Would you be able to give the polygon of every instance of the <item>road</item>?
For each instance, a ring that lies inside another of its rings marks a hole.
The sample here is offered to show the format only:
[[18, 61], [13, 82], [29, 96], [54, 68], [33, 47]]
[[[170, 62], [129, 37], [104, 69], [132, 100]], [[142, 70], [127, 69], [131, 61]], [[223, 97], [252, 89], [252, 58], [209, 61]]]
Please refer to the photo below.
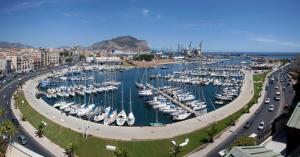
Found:
[[[41, 74], [46, 72], [50, 72], [51, 71], [50, 69], [45, 71], [32, 72], [24, 74], [19, 76], [15, 79], [0, 89], [0, 104], [6, 109], [6, 113], [5, 115], [0, 121], [3, 121], [4, 119], [8, 119], [10, 120], [14, 118], [15, 118], [10, 109], [10, 99], [12, 95], [20, 85], [24, 83], [27, 80], [33, 77]], [[21, 135], [25, 135], [26, 139], [27, 137], [28, 144], [25, 145], [25, 147], [35, 152], [47, 157], [49, 156], [53, 156], [53, 155], [40, 145], [28, 135], [26, 131], [25, 131], [20, 127], [18, 127], [18, 131], [15, 137], [16, 137], [21, 134]], [[18, 78], [22, 78], [21, 81], [18, 81]], [[3, 97], [5, 94], [5, 98]]]
[[[284, 111], [283, 108], [284, 104], [288, 103], [289, 104], [291, 103], [293, 96], [293, 90], [291, 86], [287, 84], [289, 79], [287, 78], [287, 74], [286, 69], [288, 68], [283, 68], [285, 69], [279, 70], [270, 75], [269, 79], [268, 77], [268, 82], [274, 76], [275, 80], [273, 84], [269, 84], [266, 93], [265, 98], [270, 98], [270, 102], [269, 104], [262, 102], [263, 104], [258, 108], [256, 112], [253, 116], [248, 119], [253, 122], [250, 128], [246, 129], [245, 130], [244, 125], [242, 125], [234, 132], [228, 137], [220, 144], [207, 154], [206, 155], [206, 156], [211, 157], [215, 157], [219, 156], [218, 153], [220, 151], [227, 148], [229, 146], [234, 143], [235, 140], [241, 135], [245, 135], [249, 136], [253, 133], [258, 134], [262, 131], [257, 129], [261, 121], [265, 121], [265, 125], [264, 129], [269, 127], [274, 119]], [[275, 96], [278, 91], [281, 93], [279, 101], [274, 99]], [[271, 104], [275, 105], [274, 106], [274, 110], [273, 111], [269, 111], [269, 105]], [[274, 87], [278, 85], [278, 89], [274, 89], [276, 88]], [[278, 81], [282, 79], [282, 82]], [[282, 89], [285, 88], [284, 90]]]

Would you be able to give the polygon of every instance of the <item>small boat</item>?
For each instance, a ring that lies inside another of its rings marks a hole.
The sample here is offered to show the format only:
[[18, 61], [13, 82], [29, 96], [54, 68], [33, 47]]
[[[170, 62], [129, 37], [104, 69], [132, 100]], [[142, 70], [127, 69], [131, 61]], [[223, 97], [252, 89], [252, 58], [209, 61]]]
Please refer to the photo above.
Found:
[[104, 119], [104, 123], [102, 124], [106, 125], [109, 125], [115, 122], [116, 120], [117, 114], [117, 110], [111, 110], [107, 117]]
[[138, 89], [143, 89], [144, 87], [144, 85], [143, 84], [136, 81], [135, 84]]
[[222, 101], [215, 101], [215, 104], [222, 105], [225, 103]]
[[134, 115], [132, 111], [132, 107], [131, 94], [131, 88], [130, 90], [130, 113], [128, 115], [127, 119], [127, 123], [130, 127], [131, 126], [135, 123], [135, 119]]
[[65, 108], [70, 106], [74, 104], [74, 102], [68, 102], [70, 103], [66, 103], [60, 106], [59, 108], [60, 110], [64, 110]]
[[117, 117], [117, 110], [115, 109], [114, 111], [113, 106], [113, 95], [112, 98], [112, 102], [111, 109], [109, 113], [105, 118], [103, 124], [105, 125], [109, 125], [115, 122]]
[[192, 113], [187, 112], [183, 112], [181, 113], [180, 113], [176, 115], [173, 116], [173, 120], [178, 121], [184, 120], [188, 118], [191, 114]]
[[138, 94], [140, 95], [138, 96], [143, 96], [144, 97], [148, 96], [152, 96], [153, 94], [152, 90], [150, 89], [146, 89], [144, 90], [140, 90]]
[[124, 125], [127, 119], [127, 116], [124, 110], [122, 110], [122, 111], [118, 113], [116, 120], [117, 125], [120, 126]]
[[95, 122], [99, 122], [105, 119], [106, 115], [107, 117], [109, 113], [111, 108], [109, 107], [107, 107], [99, 113], [99, 115], [94, 117], [93, 121]]
[[67, 103], [63, 101], [61, 101], [56, 103], [52, 106], [56, 108], [57, 108]]
[[127, 119], [127, 117], [126, 113], [124, 109], [123, 100], [123, 85], [122, 87], [122, 108], [121, 112], [118, 113], [116, 120], [117, 125], [120, 126], [124, 125]]

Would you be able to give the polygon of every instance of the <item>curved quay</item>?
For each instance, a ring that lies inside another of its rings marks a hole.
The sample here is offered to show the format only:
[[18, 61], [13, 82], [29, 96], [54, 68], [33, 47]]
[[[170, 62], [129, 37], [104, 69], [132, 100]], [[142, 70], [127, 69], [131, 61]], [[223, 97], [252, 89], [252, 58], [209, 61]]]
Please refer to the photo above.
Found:
[[214, 111], [208, 113], [204, 115], [186, 120], [166, 125], [161, 127], [153, 127], [149, 126], [139, 127], [115, 126], [106, 126], [102, 124], [92, 122], [84, 120], [71, 116], [67, 116], [60, 111], [49, 105], [42, 99], [37, 99], [35, 96], [37, 92], [37, 87], [39, 80], [45, 79], [53, 74], [42, 75], [26, 82], [23, 87], [25, 97], [29, 104], [37, 111], [44, 116], [56, 123], [67, 128], [69, 128], [77, 132], [82, 133], [88, 127], [86, 133], [97, 137], [109, 139], [130, 141], [131, 140], [150, 140], [171, 138], [177, 136], [189, 133], [205, 127], [209, 124], [215, 121], [218, 121], [228, 116], [242, 108], [250, 101], [254, 94], [252, 72], [244, 69], [245, 77], [241, 91], [238, 97], [228, 104]]

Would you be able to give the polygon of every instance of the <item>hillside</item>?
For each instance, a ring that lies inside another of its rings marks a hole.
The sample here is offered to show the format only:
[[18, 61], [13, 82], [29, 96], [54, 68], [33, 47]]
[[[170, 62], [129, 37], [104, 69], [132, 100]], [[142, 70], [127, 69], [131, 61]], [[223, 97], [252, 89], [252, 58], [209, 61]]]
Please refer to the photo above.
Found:
[[32, 48], [32, 46], [30, 46], [20, 43], [6, 42], [0, 42], [0, 48]]
[[144, 40], [139, 40], [131, 36], [119, 36], [121, 37], [117, 37], [110, 40], [106, 40], [94, 43], [91, 47], [93, 49], [106, 50], [110, 51], [115, 50], [122, 50], [141, 51], [145, 51], [149, 50], [149, 48], [147, 42]]

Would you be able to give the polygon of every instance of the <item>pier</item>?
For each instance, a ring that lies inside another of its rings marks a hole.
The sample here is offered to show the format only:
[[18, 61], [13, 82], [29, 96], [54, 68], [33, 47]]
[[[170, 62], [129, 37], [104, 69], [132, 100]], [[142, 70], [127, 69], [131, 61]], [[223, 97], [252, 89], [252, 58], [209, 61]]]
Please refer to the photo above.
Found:
[[156, 91], [162, 95], [166, 98], [170, 100], [172, 102], [181, 107], [187, 111], [191, 113], [192, 113], [197, 116], [199, 114], [195, 112], [195, 111], [188, 107], [184, 104], [181, 102], [180, 102], [174, 98], [173, 98], [159, 89], [158, 88], [154, 88], [154, 87], [148, 84], [146, 86], [151, 89], [155, 91]]

